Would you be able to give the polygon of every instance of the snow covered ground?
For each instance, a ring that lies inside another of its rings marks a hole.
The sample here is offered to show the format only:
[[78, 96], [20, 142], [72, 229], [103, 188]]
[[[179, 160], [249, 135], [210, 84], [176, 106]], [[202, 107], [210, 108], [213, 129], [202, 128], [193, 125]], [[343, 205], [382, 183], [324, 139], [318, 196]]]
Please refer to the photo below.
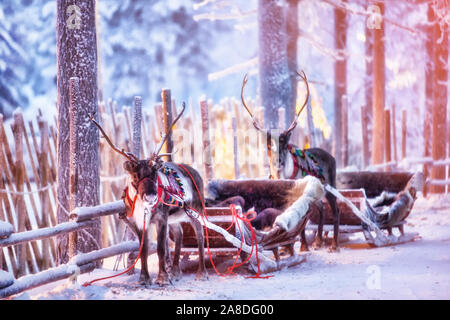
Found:
[[[245, 270], [235, 276], [221, 277], [215, 274], [213, 269], [209, 269], [209, 279], [204, 281], [196, 281], [194, 272], [185, 272], [180, 280], [164, 288], [153, 285], [148, 289], [137, 284], [138, 272], [134, 276], [123, 275], [113, 279], [95, 283], [85, 288], [80, 285], [86, 281], [118, 273], [107, 267], [114, 265], [115, 257], [105, 261], [103, 269], [79, 276], [75, 285], [64, 280], [17, 295], [14, 299], [80, 299], [93, 300], [116, 299], [177, 299], [181, 300], [202, 299], [232, 300], [237, 299], [287, 299], [291, 300], [304, 299], [450, 299], [450, 196], [428, 198], [418, 198], [405, 228], [405, 232], [418, 232], [421, 237], [413, 242], [389, 247], [371, 249], [365, 246], [361, 235], [353, 236], [349, 241], [342, 244], [340, 253], [329, 253], [326, 248], [311, 253], [306, 262], [299, 266], [273, 273], [270, 279], [248, 279]], [[156, 254], [150, 257], [150, 271], [154, 279], [157, 271]]]

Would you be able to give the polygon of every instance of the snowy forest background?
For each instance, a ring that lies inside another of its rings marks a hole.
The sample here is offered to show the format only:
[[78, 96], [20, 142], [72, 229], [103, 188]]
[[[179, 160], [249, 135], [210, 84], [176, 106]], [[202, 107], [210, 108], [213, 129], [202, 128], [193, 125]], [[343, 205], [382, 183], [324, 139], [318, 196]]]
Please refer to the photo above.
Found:
[[[250, 71], [250, 75], [257, 75], [258, 69], [254, 61], [258, 57], [257, 1], [209, 1], [177, 0], [173, 1], [113, 0], [98, 0], [99, 80], [100, 100], [116, 99], [119, 106], [130, 104], [134, 95], [143, 95], [145, 106], [151, 106], [160, 99], [160, 89], [167, 86], [178, 101], [191, 99], [195, 107], [202, 93], [215, 102], [226, 97], [238, 97], [244, 73]], [[0, 112], [9, 118], [16, 107], [31, 111], [41, 107], [51, 113], [56, 102], [56, 2], [49, 0], [18, 0], [0, 2]], [[336, 50], [334, 43], [334, 7], [331, 1], [303, 0], [298, 3], [299, 34], [297, 59], [299, 70], [305, 71], [318, 94], [328, 122], [332, 125], [334, 118], [334, 63], [343, 56], [347, 59], [347, 92], [349, 104], [349, 141], [352, 146], [361, 144], [360, 106], [365, 104], [365, 91], [371, 90], [370, 79], [366, 78], [365, 29], [368, 17], [349, 12], [346, 50]], [[427, 20], [427, 1], [386, 1], [385, 18], [386, 50], [386, 107], [396, 104], [398, 110], [408, 108], [408, 154], [422, 155], [426, 73], [425, 29]], [[365, 0], [347, 2], [348, 7], [356, 12], [364, 11], [367, 4]], [[248, 96], [255, 96], [258, 89], [254, 80], [247, 89]]]

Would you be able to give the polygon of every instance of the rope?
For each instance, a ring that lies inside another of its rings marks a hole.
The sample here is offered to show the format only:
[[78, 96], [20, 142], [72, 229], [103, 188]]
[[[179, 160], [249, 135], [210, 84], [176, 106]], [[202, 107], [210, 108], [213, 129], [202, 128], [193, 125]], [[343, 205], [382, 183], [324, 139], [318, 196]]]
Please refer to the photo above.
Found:
[[125, 270], [115, 275], [95, 279], [85, 283], [84, 282], [83, 287], [91, 286], [90, 285], [95, 282], [113, 278], [117, 277], [126, 273], [130, 271], [136, 264], [141, 257], [142, 250], [144, 241], [145, 233], [146, 220], [147, 210], [145, 210], [144, 213], [142, 236], [141, 237], [140, 246], [137, 258], [131, 266]]
[[[204, 215], [199, 214], [203, 222], [205, 233], [207, 245], [207, 249], [210, 262], [217, 275], [224, 277], [228, 275], [233, 274], [233, 270], [238, 267], [248, 262], [252, 256], [255, 247], [256, 258], [258, 271], [255, 276], [251, 276], [246, 278], [261, 278], [266, 279], [272, 277], [271, 275], [267, 276], [261, 276], [260, 273], [261, 273], [259, 263], [257, 242], [256, 235], [251, 224], [251, 220], [253, 220], [256, 216], [249, 219], [248, 216], [254, 214], [254, 211], [249, 211], [242, 217], [238, 215], [234, 204], [231, 204], [230, 207], [232, 214], [232, 224], [226, 229], [229, 230], [232, 225], [236, 223], [238, 218], [248, 225], [252, 235], [252, 248], [250, 253], [247, 259], [240, 264], [236, 265], [237, 259], [242, 251], [244, 236], [241, 230], [239, 222], [237, 225], [240, 233], [242, 237], [241, 242], [241, 246], [232, 266], [228, 268], [225, 275], [218, 271], [212, 259], [209, 243], [208, 229], [205, 223], [204, 216], [208, 222], [206, 208], [200, 192], [196, 183], [189, 171], [181, 164], [178, 165], [185, 170], [190, 177], [195, 187], [200, 198]], [[194, 208], [189, 208], [192, 210], [198, 213]]]

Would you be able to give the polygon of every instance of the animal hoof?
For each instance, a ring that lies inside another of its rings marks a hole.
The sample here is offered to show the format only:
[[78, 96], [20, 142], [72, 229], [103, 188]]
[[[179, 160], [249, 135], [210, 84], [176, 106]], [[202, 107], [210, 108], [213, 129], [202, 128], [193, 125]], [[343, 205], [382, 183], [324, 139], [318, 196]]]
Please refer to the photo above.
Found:
[[168, 274], [159, 274], [156, 280], [156, 284], [157, 284], [161, 287], [163, 287], [167, 285], [172, 284], [171, 280]]
[[139, 282], [139, 284], [146, 287], [151, 285], [152, 283], [152, 282], [150, 278], [140, 277]]
[[331, 246], [328, 251], [331, 253], [338, 253], [340, 252], [340, 248], [335, 246]]
[[181, 271], [179, 267], [178, 267], [171, 269], [171, 274], [174, 280], [179, 280], [181, 277]]
[[302, 244], [300, 248], [300, 252], [308, 252], [309, 250], [309, 249], [308, 245], [304, 245]]
[[315, 240], [312, 245], [312, 248], [315, 250], [317, 250], [321, 248], [322, 246], [322, 241], [318, 240]]
[[197, 271], [196, 280], [208, 280], [208, 275], [207, 271], [201, 272], [200, 270], [198, 273]]

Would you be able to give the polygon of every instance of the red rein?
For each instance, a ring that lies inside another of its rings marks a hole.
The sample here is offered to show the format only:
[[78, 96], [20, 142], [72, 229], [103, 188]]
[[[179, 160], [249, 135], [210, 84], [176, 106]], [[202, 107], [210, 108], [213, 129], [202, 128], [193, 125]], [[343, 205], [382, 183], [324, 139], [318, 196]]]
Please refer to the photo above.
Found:
[[[239, 223], [237, 223], [238, 230], [242, 238], [241, 241], [241, 245], [238, 253], [235, 258], [232, 266], [228, 268], [224, 274], [218, 271], [213, 261], [209, 245], [208, 227], [206, 227], [204, 217], [191, 207], [190, 210], [196, 211], [203, 221], [205, 232], [209, 259], [211, 264], [217, 275], [224, 277], [231, 274], [236, 275], [233, 271], [234, 269], [243, 265], [249, 261], [252, 255], [254, 249], [256, 258], [258, 271], [255, 276], [250, 276], [246, 278], [254, 278], [267, 279], [273, 276], [271, 275], [265, 276], [261, 276], [256, 235], [250, 222], [256, 217], [256, 213], [253, 210], [248, 212], [242, 217], [238, 215], [235, 205], [231, 203], [230, 208], [232, 215], [232, 221], [230, 225], [226, 230], [227, 231], [236, 223], [238, 219], [242, 220], [246, 226], [250, 229], [252, 236], [252, 249], [247, 259], [239, 264], [237, 264], [237, 260], [242, 251], [243, 243], [243, 234]], [[93, 283], [99, 281], [113, 278], [124, 274], [131, 270], [137, 263], [141, 256], [142, 249], [145, 232], [145, 214], [143, 225], [142, 236], [138, 255], [134, 263], [124, 271], [112, 276], [105, 277], [92, 280], [83, 284], [83, 287], [87, 287]], [[189, 176], [196, 189], [202, 204], [202, 208], [206, 219], [208, 221], [206, 210], [203, 199], [197, 185], [189, 171], [181, 164], [178, 165], [184, 169]], [[158, 177], [158, 203], [154, 204], [154, 209], [159, 202], [160, 202], [168, 206], [175, 206], [177, 205], [169, 204], [163, 201], [162, 192], [163, 188]], [[137, 198], [137, 193], [132, 201], [128, 194], [128, 190], [126, 190], [127, 201], [132, 204], [131, 212], [126, 217], [132, 217], [134, 213], [135, 205]], [[248, 216], [252, 215], [255, 214], [255, 217], [248, 218]]]
[[[203, 215], [198, 215], [202, 218], [205, 231], [207, 246], [208, 253], [210, 262], [214, 269], [217, 275], [222, 276], [226, 276], [232, 274], [234, 269], [241, 266], [249, 261], [253, 253], [255, 247], [256, 259], [257, 263], [258, 271], [255, 276], [251, 276], [247, 278], [260, 278], [267, 279], [273, 276], [261, 276], [259, 263], [257, 243], [256, 239], [256, 235], [250, 222], [254, 217], [248, 220], [247, 216], [253, 214], [253, 211], [246, 213], [244, 217], [239, 216], [236, 211], [235, 205], [231, 203], [230, 207], [232, 214], [232, 224], [225, 230], [229, 230], [234, 223], [239, 219], [243, 221], [249, 228], [252, 234], [252, 248], [250, 253], [247, 259], [240, 264], [236, 265], [237, 260], [242, 250], [243, 242], [241, 238], [241, 246], [232, 266], [228, 270], [225, 274], [220, 273], [216, 268], [212, 258], [209, 246], [209, 241], [208, 230], [203, 219]], [[189, 172], [183, 165], [179, 164], [179, 166], [185, 170], [189, 176], [197, 191], [202, 204], [202, 208], [206, 219], [208, 221], [206, 210], [201, 194], [192, 176]], [[241, 236], [243, 239], [243, 233], [242, 232], [238, 223], [237, 225]]]

